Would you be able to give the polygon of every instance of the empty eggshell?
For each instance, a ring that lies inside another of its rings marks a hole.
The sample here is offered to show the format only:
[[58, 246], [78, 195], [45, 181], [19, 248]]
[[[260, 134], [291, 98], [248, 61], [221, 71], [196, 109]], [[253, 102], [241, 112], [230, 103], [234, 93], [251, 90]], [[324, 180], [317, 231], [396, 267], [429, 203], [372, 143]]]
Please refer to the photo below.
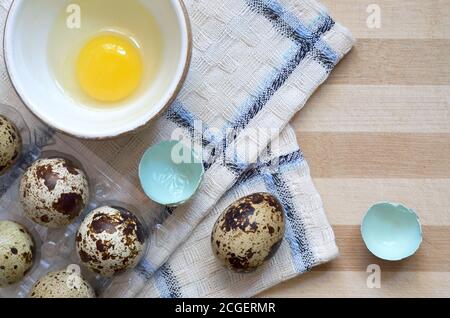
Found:
[[0, 115], [0, 175], [4, 174], [8, 169], [12, 167], [19, 157], [21, 151], [22, 145], [22, 140], [19, 132], [15, 125], [9, 120], [5, 117]]
[[111, 207], [105, 206], [96, 209], [89, 214], [82, 223], [78, 231], [76, 238], [76, 247], [81, 260], [89, 269], [106, 277], [110, 277], [133, 267], [138, 263], [145, 249], [145, 231], [140, 221], [132, 213], [125, 209], [118, 207]]
[[51, 272], [39, 279], [33, 287], [30, 293], [30, 298], [95, 298], [95, 293], [89, 283], [78, 274], [66, 271]]
[[86, 205], [89, 197], [89, 190], [88, 181], [84, 172], [67, 159], [55, 158], [51, 159], [41, 159], [36, 161], [27, 170], [21, 179], [20, 188], [20, 199], [26, 215], [36, 222], [50, 228], [55, 228], [65, 226], [73, 222], [79, 215]]
[[385, 202], [380, 202], [373, 205], [368, 211], [364, 217], [361, 226], [361, 232], [363, 240], [369, 250], [376, 256], [382, 259], [392, 261], [398, 261], [413, 255], [419, 248], [422, 242], [422, 230], [419, 218], [416, 212], [399, 203]]
[[34, 245], [33, 240], [26, 228], [17, 223], [9, 221], [0, 221], [0, 287], [4, 287], [18, 282], [23, 279], [23, 278], [33, 265], [33, 257]]
[[284, 214], [282, 206], [276, 198], [270, 194], [266, 193], [256, 193], [240, 199], [231, 205], [220, 215], [213, 228], [211, 239], [213, 252], [229, 269], [239, 272], [250, 272], [262, 265], [275, 254], [282, 241], [285, 229]]

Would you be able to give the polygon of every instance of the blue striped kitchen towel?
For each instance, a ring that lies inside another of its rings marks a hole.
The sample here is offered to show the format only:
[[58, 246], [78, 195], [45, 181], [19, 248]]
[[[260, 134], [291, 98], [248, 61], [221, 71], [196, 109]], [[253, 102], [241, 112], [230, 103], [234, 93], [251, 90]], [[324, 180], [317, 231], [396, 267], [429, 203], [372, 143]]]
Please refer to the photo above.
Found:
[[[176, 101], [163, 116], [133, 139], [133, 149], [144, 149], [155, 142], [172, 138], [176, 132], [206, 150], [212, 160], [205, 160], [206, 171], [203, 184], [194, 198], [176, 209], [167, 209], [159, 230], [153, 233], [148, 254], [135, 270], [115, 279], [104, 295], [115, 297], [237, 297], [252, 296], [272, 286], [302, 273], [337, 256], [338, 252], [333, 232], [324, 212], [321, 200], [311, 180], [308, 166], [297, 143], [295, 134], [288, 124], [293, 115], [303, 107], [310, 96], [326, 79], [334, 67], [352, 47], [354, 40], [349, 31], [334, 21], [325, 8], [313, 0], [185, 0], [192, 24], [194, 47], [192, 65], [186, 82]], [[226, 270], [214, 256], [211, 249], [210, 236], [213, 224], [221, 212], [236, 199], [258, 191], [271, 192], [279, 198], [286, 212], [286, 236], [280, 249], [269, 263], [251, 274], [238, 274]]]

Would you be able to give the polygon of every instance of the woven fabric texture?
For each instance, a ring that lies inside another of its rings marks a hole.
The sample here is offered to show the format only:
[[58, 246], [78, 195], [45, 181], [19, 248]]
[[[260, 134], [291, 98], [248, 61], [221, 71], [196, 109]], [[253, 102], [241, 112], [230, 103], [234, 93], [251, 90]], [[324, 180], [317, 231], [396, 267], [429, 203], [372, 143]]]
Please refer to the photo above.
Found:
[[[323, 210], [321, 199], [314, 187], [293, 130], [287, 124], [294, 114], [301, 109], [314, 91], [328, 76], [334, 67], [353, 45], [353, 39], [350, 33], [332, 19], [324, 8], [314, 1], [284, 0], [226, 0], [222, 1], [192, 0], [186, 2], [193, 27], [193, 60], [187, 80], [176, 101], [163, 116], [142, 134], [133, 139], [132, 148], [145, 149], [149, 144], [173, 137], [173, 132], [177, 131], [204, 148], [214, 149], [214, 161], [205, 163], [206, 173], [200, 190], [191, 201], [177, 208], [165, 211], [168, 217], [162, 221], [164, 231], [155, 231], [148, 255], [135, 271], [117, 279], [107, 291], [106, 296], [127, 297], [231, 297], [251, 296], [271, 286], [308, 270], [335, 257], [338, 251], [334, 241], [334, 235]], [[210, 242], [211, 229], [216, 218], [233, 201], [256, 190], [274, 193], [283, 203], [287, 218], [286, 240], [270, 264], [251, 274], [237, 274], [226, 271], [212, 253]], [[279, 164], [274, 168], [270, 160], [276, 160]], [[131, 282], [132, 289], [123, 288]], [[201, 129], [195, 126], [200, 121]]]

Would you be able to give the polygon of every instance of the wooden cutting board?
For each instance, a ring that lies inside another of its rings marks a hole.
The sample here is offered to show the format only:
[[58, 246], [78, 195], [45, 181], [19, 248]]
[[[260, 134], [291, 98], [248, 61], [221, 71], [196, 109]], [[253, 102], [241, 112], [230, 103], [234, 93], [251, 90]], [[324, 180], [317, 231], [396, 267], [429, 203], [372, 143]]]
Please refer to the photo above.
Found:
[[[321, 0], [336, 19], [351, 30], [357, 39], [356, 47], [338, 66], [330, 77], [293, 121], [302, 148], [309, 163], [317, 187], [322, 196], [327, 214], [334, 228], [341, 254], [339, 258], [304, 275], [265, 292], [260, 296], [306, 297], [450, 297], [450, 0], [398, 0]], [[402, 202], [419, 213], [424, 229], [424, 242], [416, 255], [402, 262], [383, 262], [370, 255], [361, 239], [358, 225], [371, 203], [384, 200]], [[381, 271], [381, 288], [368, 288], [366, 268], [371, 264], [379, 264]], [[380, 7], [381, 27], [372, 29], [367, 26], [367, 7], [374, 2]]]

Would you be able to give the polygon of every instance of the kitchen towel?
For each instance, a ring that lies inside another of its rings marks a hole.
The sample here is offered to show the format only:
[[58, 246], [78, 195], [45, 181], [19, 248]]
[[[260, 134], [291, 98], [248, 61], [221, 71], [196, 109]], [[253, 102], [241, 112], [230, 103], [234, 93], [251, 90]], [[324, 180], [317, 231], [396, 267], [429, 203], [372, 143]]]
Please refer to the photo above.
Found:
[[[141, 151], [154, 142], [172, 138], [177, 134], [203, 148], [212, 160], [205, 156], [206, 173], [200, 189], [193, 199], [178, 208], [167, 208], [161, 223], [161, 230], [154, 232], [148, 254], [135, 270], [116, 279], [104, 295], [116, 297], [235, 297], [252, 296], [276, 284], [306, 271], [337, 256], [338, 252], [331, 227], [324, 213], [321, 200], [310, 177], [309, 169], [297, 144], [296, 137], [288, 122], [296, 112], [300, 110], [319, 85], [324, 82], [336, 64], [351, 48], [354, 41], [349, 31], [334, 21], [323, 6], [313, 0], [186, 0], [193, 31], [193, 60], [187, 80], [177, 99], [164, 115], [146, 130], [127, 143], [126, 156]], [[210, 237], [213, 224], [220, 213], [234, 200], [257, 191], [271, 192], [279, 198], [285, 209], [287, 226], [285, 239], [278, 253], [267, 265], [250, 274], [236, 274], [225, 269], [212, 253]]]
[[[206, 175], [200, 190], [190, 202], [175, 209], [165, 209], [160, 218], [160, 224], [153, 232], [148, 254], [135, 270], [116, 278], [103, 295], [113, 297], [237, 297], [252, 296], [272, 286], [306, 271], [337, 256], [338, 252], [333, 233], [324, 213], [321, 200], [310, 178], [308, 166], [297, 143], [295, 133], [287, 123], [295, 113], [300, 110], [314, 91], [328, 76], [336, 64], [351, 48], [354, 41], [350, 33], [331, 18], [325, 8], [315, 1], [306, 0], [185, 0], [193, 30], [193, 56], [188, 78], [176, 101], [164, 115], [137, 134], [125, 136], [109, 141], [80, 141], [57, 133], [59, 137], [103, 168], [113, 180], [135, 195], [137, 201], [146, 200], [139, 189], [137, 170], [139, 159], [145, 149], [156, 142], [183, 135], [184, 139], [191, 140], [210, 154], [212, 159], [205, 156]], [[258, 191], [271, 192], [281, 200], [286, 214], [286, 238], [273, 259], [254, 273], [238, 274], [226, 270], [212, 254], [210, 238], [213, 223], [221, 212], [236, 199]], [[45, 143], [53, 133], [30, 114], [15, 93], [8, 78], [2, 60], [0, 86], [1, 102], [17, 107], [29, 122], [33, 122], [35, 138]], [[2, 26], [12, 0], [0, 0]], [[158, 213], [162, 208], [154, 208], [149, 204], [149, 213]]]

